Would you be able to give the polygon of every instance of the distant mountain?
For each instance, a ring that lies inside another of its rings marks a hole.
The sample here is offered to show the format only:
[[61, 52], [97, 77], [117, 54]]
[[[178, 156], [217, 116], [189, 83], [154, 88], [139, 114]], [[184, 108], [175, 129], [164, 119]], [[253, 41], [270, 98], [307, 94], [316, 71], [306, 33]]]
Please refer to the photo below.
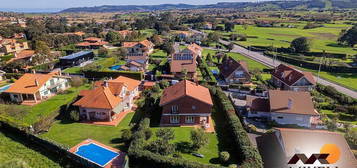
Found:
[[136, 11], [151, 11], [160, 10], [183, 9], [193, 9], [216, 8], [234, 8], [239, 9], [250, 8], [254, 8], [259, 9], [259, 7], [264, 7], [265, 10], [267, 6], [271, 6], [275, 9], [290, 9], [299, 8], [303, 7], [308, 9], [315, 8], [321, 9], [342, 8], [357, 8], [357, 0], [287, 0], [283, 1], [279, 0], [277, 1], [265, 1], [257, 3], [255, 2], [224, 2], [215, 4], [203, 5], [176, 4], [147, 5], [121, 5], [117, 6], [113, 5], [109, 5], [90, 7], [79, 7], [66, 9], [60, 12], [63, 13], [88, 12], [116, 12], [123, 11], [121, 12]]

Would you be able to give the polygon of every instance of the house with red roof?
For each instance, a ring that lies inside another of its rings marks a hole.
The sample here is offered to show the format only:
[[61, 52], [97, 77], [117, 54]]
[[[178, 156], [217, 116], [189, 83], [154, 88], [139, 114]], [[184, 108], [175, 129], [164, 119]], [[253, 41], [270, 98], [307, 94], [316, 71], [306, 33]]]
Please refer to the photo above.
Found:
[[198, 125], [204, 128], [210, 128], [210, 120], [213, 103], [210, 94], [209, 89], [198, 84], [187, 80], [183, 80], [176, 84], [165, 89], [162, 96], [161, 95], [160, 105], [163, 109], [160, 123], [161, 126], [175, 126], [194, 125]]
[[234, 59], [230, 57], [227, 60], [223, 61], [221, 65], [218, 67], [220, 71], [220, 75], [224, 78], [227, 84], [243, 83], [247, 83], [250, 82], [251, 76], [249, 72], [247, 63], [244, 61], [237, 61]]
[[115, 31], [122, 36], [124, 38], [125, 38], [133, 32], [134, 31], [128, 30], [123, 30], [119, 31]]
[[172, 56], [170, 64], [170, 71], [175, 77], [179, 78], [183, 77], [183, 73], [184, 71], [188, 72], [186, 77], [193, 79], [196, 77], [196, 73], [197, 63], [196, 61], [198, 57], [201, 57], [203, 49], [198, 45], [196, 44], [189, 44], [185, 49], [176, 51]]
[[70, 86], [70, 77], [64, 75], [63, 76], [61, 72], [55, 73], [42, 74], [36, 73], [26, 73], [21, 77], [7, 89], [4, 93], [8, 93], [10, 95], [10, 99], [14, 102], [25, 104], [25, 105], [30, 104], [35, 104], [47, 99], [55, 95], [59, 92], [68, 89]]
[[126, 110], [130, 110], [133, 106], [134, 102], [134, 98], [139, 95], [139, 89], [140, 81], [129, 78], [122, 76], [112, 80], [100, 81], [95, 82], [93, 90], [85, 90], [81, 91], [79, 96], [82, 97], [72, 105], [79, 107], [80, 117], [85, 120], [92, 121], [112, 121], [116, 115]]
[[89, 38], [85, 38], [83, 42], [77, 43], [76, 46], [77, 48], [86, 49], [99, 49], [99, 48], [104, 46], [105, 45], [109, 43], [100, 38], [92, 37], [87, 37]]
[[312, 98], [309, 92], [284, 91], [280, 90], [269, 90], [268, 94], [268, 98], [257, 97], [253, 96], [247, 96], [247, 117], [254, 117], [265, 118], [269, 120], [274, 121], [279, 124], [284, 125], [297, 125], [303, 127], [315, 127], [319, 126], [320, 122], [320, 117], [319, 113], [315, 109], [313, 103]]
[[272, 73], [272, 79], [271, 77], [272, 84], [276, 87], [281, 89], [282, 90], [304, 91], [311, 91], [316, 85], [316, 81], [313, 76], [311, 72], [306, 72], [300, 71], [290, 66], [283, 64], [281, 64], [277, 67], [276, 67]]
[[125, 65], [130, 68], [128, 69], [134, 69], [138, 70], [139, 69], [143, 70], [147, 69], [148, 63], [148, 55], [152, 53], [154, 50], [154, 45], [151, 41], [147, 40], [142, 40], [144, 41], [136, 42], [124, 42], [123, 45], [124, 48], [127, 49], [127, 53], [126, 60], [129, 64]]

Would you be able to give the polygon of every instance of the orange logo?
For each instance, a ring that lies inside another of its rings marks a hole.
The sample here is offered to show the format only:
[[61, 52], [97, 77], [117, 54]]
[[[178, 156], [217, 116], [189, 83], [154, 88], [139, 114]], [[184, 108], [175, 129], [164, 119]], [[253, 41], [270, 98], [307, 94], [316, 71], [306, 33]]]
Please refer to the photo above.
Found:
[[296, 154], [289, 160], [288, 164], [295, 164], [300, 160], [305, 164], [314, 164], [317, 159], [321, 164], [333, 164], [337, 162], [339, 160], [341, 153], [340, 149], [334, 144], [326, 144], [320, 148], [320, 153], [316, 154], [312, 154], [309, 158], [304, 154]]

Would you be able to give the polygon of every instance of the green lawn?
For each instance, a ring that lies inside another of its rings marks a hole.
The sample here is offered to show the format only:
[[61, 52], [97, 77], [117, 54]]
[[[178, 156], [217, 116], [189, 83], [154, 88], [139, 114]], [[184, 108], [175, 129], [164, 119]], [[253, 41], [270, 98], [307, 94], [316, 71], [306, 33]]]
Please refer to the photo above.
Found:
[[68, 89], [66, 94], [60, 94], [56, 95], [45, 101], [31, 107], [32, 106], [15, 105], [11, 105], [15, 108], [17, 108], [22, 109], [21, 114], [13, 114], [1, 113], [1, 109], [9, 105], [0, 104], [0, 117], [3, 117], [8, 118], [17, 123], [20, 125], [24, 125], [23, 124], [28, 126], [33, 124], [40, 120], [40, 119], [45, 117], [49, 115], [57, 110], [59, 110], [62, 105], [65, 105], [72, 101], [78, 94], [80, 90], [87, 89], [89, 88], [89, 84], [76, 88], [74, 87]]
[[[342, 47], [338, 46], [336, 41], [342, 29], [346, 29], [352, 26], [351, 25], [343, 24], [324, 24], [324, 27], [317, 28], [311, 29], [302, 29], [305, 24], [294, 24], [298, 26], [295, 28], [287, 28], [275, 27], [271, 28], [267, 27], [258, 27], [251, 25], [245, 30], [242, 25], [235, 25], [234, 33], [242, 34], [246, 34], [248, 36], [255, 36], [258, 38], [247, 38], [247, 41], [238, 41], [238, 43], [244, 46], [256, 45], [257, 46], [269, 46], [273, 45], [276, 47], [289, 47], [292, 40], [298, 37], [304, 36], [310, 38], [312, 43], [311, 50], [314, 51], [321, 52], [322, 50], [326, 50], [326, 52], [337, 53], [344, 53], [352, 55], [357, 53], [350, 47]], [[227, 35], [227, 33], [223, 32], [221, 33]]]
[[65, 73], [80, 73], [81, 71], [81, 67], [76, 66], [74, 67], [68, 68], [63, 71]]
[[65, 146], [71, 147], [79, 143], [84, 140], [89, 138], [100, 142], [110, 146], [124, 150], [123, 144], [120, 140], [121, 134], [121, 130], [130, 128], [129, 126], [135, 113], [129, 113], [116, 127], [112, 126], [101, 126], [79, 123], [73, 122], [59, 121], [55, 122], [48, 132], [41, 135], [40, 136], [54, 141], [60, 144], [67, 145]]
[[150, 53], [150, 57], [152, 58], [167, 58], [167, 53], [162, 50], [156, 49], [155, 50], [151, 55]]
[[[195, 161], [207, 164], [211, 164], [210, 161], [211, 159], [218, 158], [218, 152], [219, 154], [217, 135], [214, 133], [205, 133], [208, 137], [209, 141], [210, 142], [196, 152], [202, 154], [203, 154], [205, 158], [201, 158], [194, 156], [190, 153], [180, 153], [183, 157], [184, 158], [189, 159], [187, 160]], [[175, 134], [175, 139], [171, 142], [174, 143], [182, 143], [186, 142], [191, 143], [190, 136], [190, 131], [195, 128], [190, 127], [166, 127], [164, 128], [169, 128], [174, 130]], [[160, 128], [156, 127], [155, 128], [151, 128], [153, 132], [154, 133]]]
[[0, 167], [7, 167], [11, 168], [11, 166], [9, 165], [5, 165], [7, 162], [12, 161], [21, 161], [23, 162], [30, 167], [34, 168], [49, 167], [54, 168], [58, 168], [62, 167], [59, 164], [48, 158], [49, 156], [40, 153], [25, 146], [21, 143], [19, 143], [19, 139], [15, 137], [11, 137], [11, 138], [4, 135], [4, 133], [0, 132]]

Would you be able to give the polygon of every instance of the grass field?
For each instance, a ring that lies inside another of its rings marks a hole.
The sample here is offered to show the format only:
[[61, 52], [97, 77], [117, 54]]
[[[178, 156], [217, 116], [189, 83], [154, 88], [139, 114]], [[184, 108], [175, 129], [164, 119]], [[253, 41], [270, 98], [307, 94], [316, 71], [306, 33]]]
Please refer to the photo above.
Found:
[[89, 88], [89, 85], [85, 85], [77, 88], [73, 87], [69, 89], [68, 88], [68, 93], [64, 94], [59, 94], [43, 102], [33, 106], [13, 105], [11, 105], [15, 108], [21, 109], [20, 114], [14, 115], [16, 114], [13, 114], [1, 113], [2, 109], [9, 105], [0, 104], [0, 116], [2, 116], [6, 118], [9, 118], [20, 125], [31, 125], [35, 123], [40, 120], [40, 119], [49, 115], [60, 108], [61, 106], [66, 104], [72, 101], [78, 95], [79, 91], [85, 89]]
[[25, 166], [24, 167], [38, 168], [47, 167], [55, 168], [59, 168], [61, 167], [59, 164], [48, 158], [48, 155], [45, 155], [40, 153], [25, 146], [21, 143], [18, 142], [22, 140], [20, 140], [14, 137], [10, 137], [6, 136], [5, 135], [4, 133], [0, 132], [0, 167], [4, 167], [13, 168], [7, 162], [18, 161], [24, 162]]
[[[352, 55], [357, 53], [357, 51], [350, 47], [346, 47], [338, 46], [336, 41], [342, 29], [348, 29], [352, 25], [342, 24], [324, 24], [324, 27], [317, 28], [311, 29], [303, 29], [303, 26], [307, 23], [297, 23], [292, 25], [298, 26], [296, 28], [276, 27], [258, 27], [251, 25], [245, 30], [242, 25], [236, 25], [233, 33], [244, 34], [248, 36], [255, 36], [258, 38], [247, 38], [247, 41], [238, 41], [238, 43], [244, 46], [256, 45], [257, 46], [269, 46], [274, 45], [274, 47], [289, 47], [292, 40], [298, 37], [302, 37], [302, 36], [310, 38], [312, 43], [311, 50], [314, 51], [321, 52], [322, 50], [326, 50], [326, 52], [337, 53], [344, 53]], [[226, 32], [220, 32], [224, 35], [231, 34]]]
[[71, 147], [79, 143], [84, 140], [89, 138], [100, 142], [113, 147], [118, 148], [125, 151], [123, 144], [120, 139], [121, 135], [121, 130], [130, 128], [129, 126], [135, 113], [129, 113], [116, 127], [112, 126], [100, 126], [80, 123], [65, 121], [56, 121], [52, 127], [50, 128], [49, 132], [45, 133], [39, 136], [45, 138], [50, 139], [58, 143]]

